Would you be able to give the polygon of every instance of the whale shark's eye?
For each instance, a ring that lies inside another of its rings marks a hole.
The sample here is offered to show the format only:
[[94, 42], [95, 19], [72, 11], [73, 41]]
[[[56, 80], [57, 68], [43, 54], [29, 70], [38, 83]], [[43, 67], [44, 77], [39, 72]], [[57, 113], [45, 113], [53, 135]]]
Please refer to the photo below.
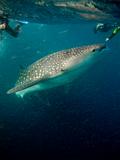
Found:
[[93, 49], [92, 52], [95, 52], [96, 50], [97, 49]]

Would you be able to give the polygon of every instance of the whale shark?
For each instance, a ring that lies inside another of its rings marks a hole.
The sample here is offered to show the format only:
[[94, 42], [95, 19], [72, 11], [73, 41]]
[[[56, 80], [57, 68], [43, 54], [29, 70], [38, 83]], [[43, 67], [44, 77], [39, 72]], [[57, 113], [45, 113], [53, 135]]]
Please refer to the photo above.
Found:
[[101, 50], [106, 47], [105, 46], [104, 44], [95, 44], [91, 45], [88, 45], [80, 47], [72, 48], [64, 50], [49, 54], [42, 58], [41, 58], [29, 66], [21, 72], [13, 88], [7, 91], [7, 94], [11, 94], [15, 93], [16, 95], [20, 97], [24, 97], [25, 94], [38, 90], [44, 90], [58, 86], [62, 85], [71, 81], [74, 79], [84, 71], [97, 59], [96, 55], [100, 55], [97, 53], [101, 53]]

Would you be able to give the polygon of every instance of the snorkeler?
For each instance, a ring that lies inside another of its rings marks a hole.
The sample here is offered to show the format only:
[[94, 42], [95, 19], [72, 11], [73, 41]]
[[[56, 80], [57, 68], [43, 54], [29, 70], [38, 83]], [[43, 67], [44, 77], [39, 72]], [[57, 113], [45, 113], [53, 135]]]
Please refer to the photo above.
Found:
[[101, 32], [107, 32], [117, 26], [115, 25], [117, 24], [104, 23], [98, 23], [94, 29], [94, 33]]
[[18, 23], [14, 29], [9, 25], [8, 15], [0, 14], [0, 23], [1, 21], [0, 25], [0, 29], [1, 31], [5, 31], [10, 34], [10, 35], [14, 37], [18, 37], [18, 33], [19, 35], [21, 25], [19, 24]]
[[111, 35], [105, 39], [106, 42], [110, 40], [116, 35], [120, 32], [120, 26], [118, 26], [114, 28]]
[[95, 28], [94, 31], [94, 33], [101, 32], [107, 32], [112, 29], [113, 29], [112, 34], [104, 40], [106, 41], [106, 42], [110, 40], [116, 35], [119, 33], [120, 29], [120, 25], [117, 23], [112, 24], [108, 23], [98, 23]]

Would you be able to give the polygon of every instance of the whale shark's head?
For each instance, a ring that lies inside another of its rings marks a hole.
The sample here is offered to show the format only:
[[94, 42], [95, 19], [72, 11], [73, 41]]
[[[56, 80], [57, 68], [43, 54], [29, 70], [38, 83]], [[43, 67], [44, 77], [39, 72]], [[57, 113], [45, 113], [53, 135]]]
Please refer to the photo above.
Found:
[[[47, 82], [51, 79], [53, 79], [64, 74], [65, 75], [67, 70], [68, 71], [72, 69], [70, 68], [73, 68], [79, 64], [83, 63], [87, 58], [88, 57], [100, 51], [104, 48], [105, 48], [105, 45], [101, 44], [93, 44], [95, 45], [91, 45], [75, 48], [73, 48], [61, 51], [51, 54], [48, 55], [37, 61], [28, 67], [26, 70], [21, 73], [15, 85], [15, 87], [9, 90], [8, 90], [7, 94], [16, 93], [16, 92], [20, 92], [23, 90], [27, 90], [25, 91], [29, 90], [27, 89], [34, 90], [34, 89], [30, 87], [37, 85], [37, 89], [43, 89], [44, 87], [37, 84], [44, 84], [44, 81]], [[54, 80], [54, 83], [51, 83], [51, 87], [54, 86], [55, 82]]]
[[104, 44], [93, 44], [95, 45], [90, 45], [86, 46], [85, 52], [88, 53], [99, 52], [103, 50], [105, 47], [106, 49], [106, 45]]

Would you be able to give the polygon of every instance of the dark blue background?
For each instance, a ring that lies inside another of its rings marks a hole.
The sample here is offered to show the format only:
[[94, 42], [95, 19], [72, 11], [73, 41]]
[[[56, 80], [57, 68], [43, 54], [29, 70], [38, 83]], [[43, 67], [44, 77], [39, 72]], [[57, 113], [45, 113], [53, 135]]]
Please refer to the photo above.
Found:
[[57, 156], [57, 158], [66, 157], [73, 159], [88, 155], [92, 153], [116, 152], [119, 151], [120, 143], [120, 35], [118, 35], [108, 44], [107, 51], [103, 51], [104, 57], [81, 76], [71, 83], [64, 86], [48, 90], [41, 92], [37, 92], [26, 96], [22, 99], [18, 98], [14, 95], [7, 95], [6, 91], [13, 86], [15, 82], [21, 67], [25, 67], [46, 54], [63, 49], [68, 48], [101, 42], [104, 42], [105, 37], [110, 33], [98, 33], [96, 36], [93, 32], [93, 29], [96, 23], [89, 22], [84, 24], [49, 25], [51, 26], [36, 24], [32, 24], [24, 25], [19, 37], [15, 39], [6, 34], [6, 38], [0, 42], [1, 47], [0, 52], [0, 152], [8, 155], [19, 156], [26, 154], [28, 157], [32, 155], [35, 157], [43, 157]]

